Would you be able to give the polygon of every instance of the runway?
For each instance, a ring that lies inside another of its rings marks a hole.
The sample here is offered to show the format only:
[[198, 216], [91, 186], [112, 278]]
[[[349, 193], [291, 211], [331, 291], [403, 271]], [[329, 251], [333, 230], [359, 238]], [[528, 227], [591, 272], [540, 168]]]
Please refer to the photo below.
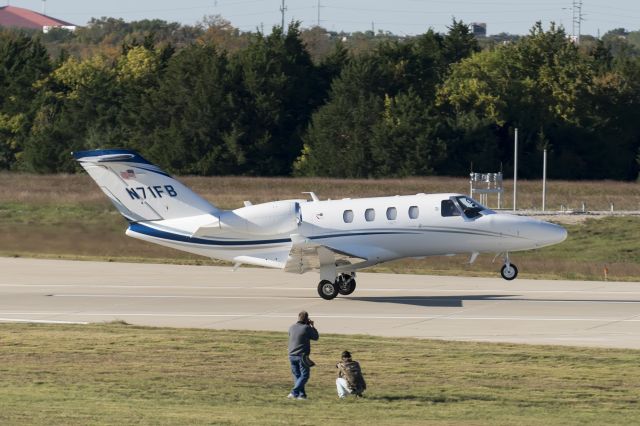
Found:
[[298, 275], [258, 268], [241, 268], [234, 272], [228, 267], [166, 265], [0, 258], [0, 322], [91, 323], [122, 320], [132, 324], [155, 326], [286, 331], [301, 309], [307, 310], [321, 333], [358, 334], [399, 337], [433, 338], [437, 339], [632, 348], [640, 349], [640, 283], [527, 280], [523, 279], [507, 282], [499, 278], [482, 278], [358, 273], [356, 291], [350, 296], [341, 296], [331, 301], [322, 300], [316, 293], [317, 273]]

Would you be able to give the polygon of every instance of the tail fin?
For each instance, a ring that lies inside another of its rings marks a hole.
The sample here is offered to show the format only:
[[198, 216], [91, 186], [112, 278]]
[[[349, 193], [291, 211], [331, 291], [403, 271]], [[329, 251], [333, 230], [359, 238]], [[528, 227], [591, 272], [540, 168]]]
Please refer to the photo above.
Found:
[[108, 150], [82, 151], [73, 153], [74, 157], [94, 180], [123, 216], [132, 222], [170, 219], [207, 214], [217, 214], [218, 210], [211, 204], [196, 194], [156, 166], [147, 161], [135, 151], [120, 149], [110, 149]]

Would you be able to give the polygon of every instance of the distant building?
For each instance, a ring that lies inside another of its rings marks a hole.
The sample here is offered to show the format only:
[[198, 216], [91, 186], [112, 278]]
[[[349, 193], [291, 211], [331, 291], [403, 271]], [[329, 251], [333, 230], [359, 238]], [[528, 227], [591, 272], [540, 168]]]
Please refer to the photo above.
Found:
[[485, 23], [472, 23], [471, 22], [470, 27], [472, 34], [476, 37], [486, 37], [487, 33], [487, 24]]
[[18, 28], [27, 29], [35, 29], [40, 30], [46, 33], [53, 28], [63, 28], [72, 31], [76, 30], [76, 25], [30, 10], [13, 6], [0, 7], [0, 27]]

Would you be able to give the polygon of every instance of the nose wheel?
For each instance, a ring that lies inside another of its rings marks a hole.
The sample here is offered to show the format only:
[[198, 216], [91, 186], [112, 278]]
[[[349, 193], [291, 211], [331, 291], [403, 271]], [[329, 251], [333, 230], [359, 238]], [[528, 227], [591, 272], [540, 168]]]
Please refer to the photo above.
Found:
[[515, 264], [507, 263], [501, 268], [501, 276], [506, 280], [510, 281], [516, 278], [518, 274], [518, 270]]
[[[504, 256], [504, 264], [501, 270], [501, 274], [502, 278], [508, 281], [514, 280], [518, 274], [518, 269], [515, 264], [511, 263], [509, 257], [509, 253], [505, 251]], [[494, 262], [500, 254], [499, 252], [494, 259]]]

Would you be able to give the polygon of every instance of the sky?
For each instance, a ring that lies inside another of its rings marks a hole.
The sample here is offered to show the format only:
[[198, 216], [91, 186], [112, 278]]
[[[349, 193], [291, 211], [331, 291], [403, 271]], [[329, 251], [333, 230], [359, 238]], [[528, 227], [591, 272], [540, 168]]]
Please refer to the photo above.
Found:
[[[318, 11], [320, 25], [328, 30], [348, 32], [374, 30], [388, 31], [398, 35], [410, 35], [421, 34], [430, 28], [444, 33], [454, 17], [467, 23], [476, 22], [486, 23], [488, 35], [504, 32], [515, 34], [527, 34], [536, 21], [541, 20], [546, 29], [551, 21], [563, 26], [570, 35], [574, 30], [572, 5], [581, 0], [337, 0], [285, 0], [285, 22], [300, 20], [304, 29], [318, 24]], [[206, 15], [220, 15], [242, 31], [252, 31], [260, 27], [267, 33], [273, 25], [280, 25], [282, 0], [105, 0], [101, 1], [85, 0], [0, 0], [0, 6], [10, 5], [42, 12], [44, 3], [47, 15], [79, 25], [84, 25], [93, 17], [115, 17], [129, 21], [145, 19], [159, 19], [191, 25], [203, 20]], [[582, 0], [581, 34], [601, 35], [612, 29], [622, 27], [632, 31], [640, 30], [640, 0]]]

